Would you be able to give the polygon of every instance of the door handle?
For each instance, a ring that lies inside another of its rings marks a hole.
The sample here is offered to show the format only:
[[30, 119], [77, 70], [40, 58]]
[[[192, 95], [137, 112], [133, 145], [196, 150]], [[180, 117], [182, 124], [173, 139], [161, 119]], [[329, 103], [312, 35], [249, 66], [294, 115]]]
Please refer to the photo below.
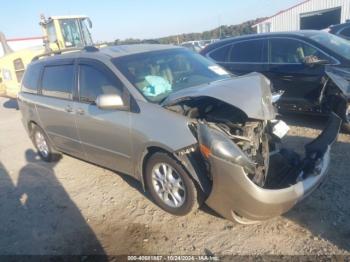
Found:
[[80, 115], [84, 115], [85, 113], [85, 112], [82, 108], [78, 108], [80, 109], [77, 109], [76, 113]]
[[67, 105], [65, 108], [65, 111], [69, 113], [73, 112], [73, 109], [71, 105]]

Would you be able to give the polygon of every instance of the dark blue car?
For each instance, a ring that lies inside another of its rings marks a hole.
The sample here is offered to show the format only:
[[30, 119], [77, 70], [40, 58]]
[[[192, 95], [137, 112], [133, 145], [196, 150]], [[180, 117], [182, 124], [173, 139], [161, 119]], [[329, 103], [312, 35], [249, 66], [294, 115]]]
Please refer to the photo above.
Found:
[[298, 31], [296, 32], [261, 34], [230, 38], [215, 43], [206, 47], [201, 54], [215, 61], [235, 75], [241, 75], [253, 72], [260, 72], [271, 80], [274, 90], [284, 92], [277, 104], [278, 109], [282, 113], [293, 112], [315, 114], [327, 114], [333, 110], [342, 117], [345, 129], [350, 132], [350, 42], [335, 35], [320, 31]]

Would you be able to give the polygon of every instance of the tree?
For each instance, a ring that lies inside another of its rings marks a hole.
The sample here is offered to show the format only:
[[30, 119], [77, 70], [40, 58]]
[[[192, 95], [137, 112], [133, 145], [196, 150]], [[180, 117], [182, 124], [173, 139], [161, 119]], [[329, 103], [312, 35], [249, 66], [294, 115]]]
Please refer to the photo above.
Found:
[[236, 25], [221, 25], [221, 26], [208, 31], [205, 31], [201, 33], [190, 33], [177, 35], [173, 35], [165, 37], [153, 39], [144, 40], [136, 39], [131, 38], [123, 40], [116, 39], [113, 43], [106, 43], [109, 44], [116, 44], [114, 45], [123, 44], [151, 43], [151, 42], [155, 43], [168, 44], [176, 44], [188, 41], [201, 40], [216, 39], [220, 38], [220, 30], [221, 32], [221, 38], [233, 37], [236, 36], [256, 33], [256, 29], [251, 26], [261, 21], [266, 18], [257, 18], [259, 19], [252, 20]]

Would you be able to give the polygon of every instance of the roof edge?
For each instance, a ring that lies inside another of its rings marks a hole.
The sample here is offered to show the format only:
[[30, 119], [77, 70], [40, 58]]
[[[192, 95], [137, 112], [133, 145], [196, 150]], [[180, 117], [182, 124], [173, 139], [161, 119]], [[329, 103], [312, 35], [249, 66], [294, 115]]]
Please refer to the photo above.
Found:
[[24, 41], [33, 40], [37, 40], [41, 39], [41, 40], [45, 37], [39, 36], [37, 37], [31, 37], [17, 38], [13, 38], [7, 39], [5, 40], [9, 42], [14, 41]]
[[281, 14], [289, 11], [293, 9], [310, 1], [312, 0], [304, 0], [304, 1], [297, 4], [291, 7], [284, 10], [282, 10], [275, 14], [261, 21], [260, 22], [253, 25], [251, 26], [253, 27], [257, 27], [258, 25], [263, 23], [274, 17], [275, 17]]

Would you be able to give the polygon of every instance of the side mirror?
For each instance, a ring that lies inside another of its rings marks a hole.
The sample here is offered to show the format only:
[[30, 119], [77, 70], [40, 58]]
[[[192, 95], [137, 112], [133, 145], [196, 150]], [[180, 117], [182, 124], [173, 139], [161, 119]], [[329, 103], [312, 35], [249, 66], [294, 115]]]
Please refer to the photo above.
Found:
[[324, 59], [320, 59], [316, 56], [306, 56], [304, 59], [304, 63], [307, 65], [311, 66], [316, 65], [325, 65], [330, 63], [329, 61]]
[[97, 97], [95, 102], [98, 108], [99, 107], [101, 109], [107, 109], [105, 110], [112, 109], [117, 109], [124, 110], [127, 108], [122, 99], [120, 95], [114, 94], [102, 94]]

